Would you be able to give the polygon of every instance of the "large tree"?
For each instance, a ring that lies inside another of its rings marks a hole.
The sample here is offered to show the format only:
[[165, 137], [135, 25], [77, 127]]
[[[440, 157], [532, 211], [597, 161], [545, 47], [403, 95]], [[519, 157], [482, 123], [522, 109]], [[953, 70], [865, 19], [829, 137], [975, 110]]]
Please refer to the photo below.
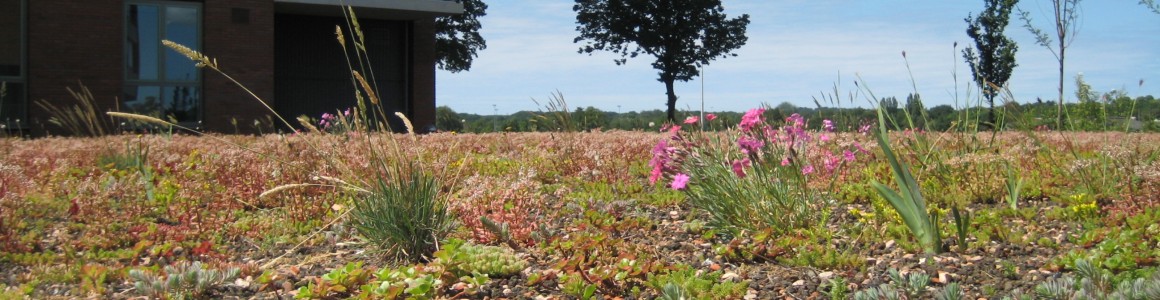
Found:
[[573, 42], [587, 41], [578, 52], [590, 54], [599, 50], [621, 54], [621, 58], [614, 61], [619, 65], [624, 64], [629, 57], [635, 57], [643, 53], [657, 58], [651, 65], [660, 72], [658, 80], [665, 83], [667, 99], [667, 119], [675, 121], [676, 96], [674, 90], [674, 81], [688, 81], [699, 75], [700, 67], [719, 57], [737, 56], [729, 53], [747, 43], [745, 32], [750, 19], [746, 14], [731, 19], [726, 16], [720, 0], [576, 0], [573, 8], [577, 15], [579, 36]]
[[1080, 13], [1079, 8], [1079, 0], [1051, 0], [1054, 19], [1053, 25], [1056, 35], [1056, 45], [1052, 45], [1053, 39], [1040, 29], [1032, 25], [1032, 19], [1029, 12], [1020, 9], [1020, 19], [1024, 21], [1024, 27], [1030, 31], [1036, 38], [1036, 43], [1048, 49], [1057, 59], [1059, 70], [1057, 113], [1056, 127], [1062, 130], [1064, 117], [1063, 111], [1065, 102], [1063, 98], [1065, 56], [1066, 50], [1074, 40], [1078, 30]]
[[963, 50], [963, 57], [970, 66], [976, 82], [989, 104], [989, 120], [992, 127], [997, 125], [994, 112], [994, 99], [1011, 76], [1013, 70], [1017, 65], [1015, 61], [1015, 55], [1018, 49], [1017, 44], [1003, 33], [1009, 22], [1010, 15], [1018, 0], [986, 0], [985, 10], [973, 19], [970, 13], [965, 20], [968, 25], [966, 33], [975, 41], [975, 48], [968, 47]]
[[486, 42], [478, 31], [482, 28], [479, 18], [486, 15], [487, 5], [481, 0], [455, 0], [464, 5], [464, 13], [437, 18], [435, 22], [435, 31], [436, 37], [435, 52], [437, 59], [437, 64], [439, 68], [455, 73], [470, 70], [474, 58], [478, 56], [478, 51], [486, 49]]

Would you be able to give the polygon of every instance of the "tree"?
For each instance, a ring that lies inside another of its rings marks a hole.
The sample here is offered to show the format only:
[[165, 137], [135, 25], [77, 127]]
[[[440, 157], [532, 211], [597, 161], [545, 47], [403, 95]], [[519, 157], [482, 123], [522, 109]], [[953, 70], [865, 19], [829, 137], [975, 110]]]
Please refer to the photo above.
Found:
[[1013, 70], [1017, 65], [1015, 61], [1015, 55], [1018, 49], [1017, 44], [1002, 33], [1009, 22], [1009, 17], [1018, 0], [987, 0], [985, 10], [976, 17], [972, 18], [970, 13], [965, 20], [968, 24], [967, 33], [975, 42], [975, 48], [968, 47], [963, 50], [963, 57], [970, 66], [976, 82], [989, 104], [989, 121], [993, 127], [996, 123], [994, 109], [994, 99], [1011, 76]]
[[1160, 4], [1158, 4], [1153, 0], [1140, 0], [1140, 4], [1145, 6], [1154, 12], [1158, 14], [1160, 14]]
[[1056, 57], [1059, 67], [1058, 96], [1056, 124], [1057, 128], [1062, 128], [1064, 115], [1063, 113], [1064, 105], [1063, 95], [1065, 50], [1074, 41], [1074, 37], [1078, 30], [1079, 8], [1079, 0], [1051, 0], [1054, 16], [1054, 24], [1056, 32], [1057, 49], [1052, 46], [1053, 39], [1037, 27], [1033, 27], [1030, 13], [1019, 8], [1021, 20], [1025, 22], [1024, 27], [1030, 31], [1036, 38], [1036, 43], [1048, 49]]
[[446, 106], [440, 106], [436, 108], [436, 125], [438, 130], [443, 131], [457, 131], [455, 132], [463, 131], [464, 127], [464, 122], [461, 118], [460, 115], [450, 108]]
[[750, 19], [746, 14], [729, 20], [719, 0], [576, 0], [573, 10], [577, 13], [577, 29], [579, 35], [573, 42], [588, 41], [578, 52], [591, 54], [599, 50], [621, 54], [621, 58], [614, 61], [619, 65], [624, 64], [629, 57], [635, 57], [643, 53], [657, 58], [651, 65], [660, 72], [658, 80], [666, 84], [667, 106], [667, 117], [670, 122], [675, 121], [676, 96], [674, 90], [674, 81], [688, 81], [699, 75], [700, 67], [719, 57], [737, 56], [729, 52], [742, 46], [748, 41], [745, 32]]
[[478, 51], [486, 49], [486, 42], [479, 33], [482, 26], [478, 19], [486, 14], [487, 5], [481, 0], [454, 0], [464, 5], [464, 13], [462, 14], [440, 17], [435, 19], [435, 51], [438, 68], [455, 73], [470, 70], [474, 58], [478, 56]]

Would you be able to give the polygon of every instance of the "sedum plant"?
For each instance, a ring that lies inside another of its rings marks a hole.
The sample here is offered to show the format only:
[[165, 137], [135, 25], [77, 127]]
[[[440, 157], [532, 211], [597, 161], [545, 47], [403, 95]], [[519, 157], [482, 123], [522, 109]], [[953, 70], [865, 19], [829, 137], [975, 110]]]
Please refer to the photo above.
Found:
[[501, 247], [471, 244], [461, 240], [451, 240], [444, 244], [441, 249], [434, 254], [437, 263], [442, 264], [447, 271], [458, 277], [479, 274], [486, 275], [490, 278], [499, 278], [508, 277], [518, 274], [527, 266], [527, 262], [517, 256], [509, 250]]
[[236, 268], [230, 268], [224, 271], [212, 269], [203, 269], [201, 262], [188, 263], [183, 262], [165, 267], [163, 274], [155, 275], [148, 271], [140, 269], [129, 270], [129, 276], [134, 282], [135, 293], [155, 299], [181, 299], [206, 297], [208, 292], [215, 287], [233, 281], [239, 274], [240, 270]]

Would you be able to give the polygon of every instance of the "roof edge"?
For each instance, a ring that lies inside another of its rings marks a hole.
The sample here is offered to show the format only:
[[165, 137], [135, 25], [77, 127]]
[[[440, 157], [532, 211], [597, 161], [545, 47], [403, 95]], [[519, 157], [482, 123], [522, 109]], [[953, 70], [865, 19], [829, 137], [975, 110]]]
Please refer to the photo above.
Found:
[[390, 10], [420, 12], [441, 15], [451, 15], [462, 14], [464, 10], [463, 4], [455, 1], [441, 0], [275, 0], [276, 3], [316, 5], [349, 6], [359, 8], [383, 9]]

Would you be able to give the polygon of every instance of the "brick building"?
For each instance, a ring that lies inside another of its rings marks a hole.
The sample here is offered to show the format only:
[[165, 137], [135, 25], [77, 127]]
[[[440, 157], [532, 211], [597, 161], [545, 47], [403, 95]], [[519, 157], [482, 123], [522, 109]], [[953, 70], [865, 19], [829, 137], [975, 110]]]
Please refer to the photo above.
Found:
[[[65, 87], [75, 88], [80, 81], [92, 91], [100, 111], [116, 109], [153, 115], [218, 132], [234, 132], [236, 122], [242, 132], [257, 119], [265, 120], [269, 112], [244, 91], [219, 74], [195, 68], [193, 62], [160, 44], [163, 39], [179, 42], [216, 59], [221, 68], [274, 107], [283, 117], [292, 118], [301, 115], [314, 116], [355, 105], [347, 56], [336, 39], [335, 26], [347, 27], [342, 4], [353, 7], [365, 36], [373, 82], [378, 87], [385, 112], [406, 112], [419, 129], [434, 124], [435, 88], [434, 19], [439, 16], [462, 13], [462, 5], [453, 1], [435, 0], [211, 0], [189, 1], [165, 0], [0, 0], [0, 81], [5, 82], [6, 92], [0, 103], [0, 124], [36, 135], [56, 128], [45, 123], [50, 114], [33, 103], [43, 100], [61, 107], [76, 103]], [[348, 55], [353, 58], [353, 36], [347, 31]]]

